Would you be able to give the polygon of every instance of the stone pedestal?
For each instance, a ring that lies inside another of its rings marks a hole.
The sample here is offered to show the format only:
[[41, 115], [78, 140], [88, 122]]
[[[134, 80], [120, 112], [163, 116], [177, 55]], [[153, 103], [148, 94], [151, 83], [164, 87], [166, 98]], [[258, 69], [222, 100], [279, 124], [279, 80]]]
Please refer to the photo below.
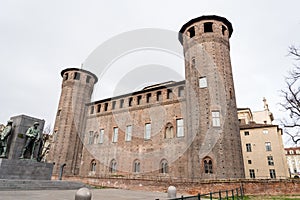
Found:
[[13, 179], [34, 180], [51, 180], [52, 172], [53, 168], [53, 164], [48, 163], [44, 163], [38, 162], [34, 160], [26, 160], [28, 159], [20, 160], [0, 159], [0, 179]]

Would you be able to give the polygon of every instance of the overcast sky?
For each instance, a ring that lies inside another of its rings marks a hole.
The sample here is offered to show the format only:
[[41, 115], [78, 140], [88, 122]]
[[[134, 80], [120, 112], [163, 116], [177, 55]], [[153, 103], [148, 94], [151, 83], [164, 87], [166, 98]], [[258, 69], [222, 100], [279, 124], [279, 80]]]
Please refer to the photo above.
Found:
[[[225, 17], [232, 23], [234, 31], [230, 40], [231, 46], [231, 56], [238, 107], [249, 107], [254, 111], [263, 109], [263, 97], [267, 98], [271, 110], [277, 118], [284, 116], [278, 104], [281, 100], [279, 90], [285, 87], [284, 77], [295, 61], [286, 55], [289, 45], [300, 46], [300, 17], [299, 13], [300, 1], [296, 0], [281, 1], [261, 0], [244, 1], [230, 0], [212, 0], [208, 1], [192, 0], [181, 1], [177, 0], [112, 0], [108, 1], [100, 0], [95, 1], [59, 0], [0, 0], [0, 49], [1, 73], [0, 84], [1, 98], [0, 123], [5, 123], [12, 116], [23, 114], [45, 119], [47, 124], [53, 125], [60, 95], [61, 83], [60, 71], [67, 67], [80, 67], [97, 47], [106, 41], [125, 32], [143, 28], [152, 28], [168, 30], [178, 32], [182, 25], [191, 19], [203, 15], [219, 15]], [[93, 99], [97, 100], [112, 95], [109, 79], [102, 78], [96, 87]], [[181, 74], [175, 74], [175, 80], [183, 76], [183, 63]]]

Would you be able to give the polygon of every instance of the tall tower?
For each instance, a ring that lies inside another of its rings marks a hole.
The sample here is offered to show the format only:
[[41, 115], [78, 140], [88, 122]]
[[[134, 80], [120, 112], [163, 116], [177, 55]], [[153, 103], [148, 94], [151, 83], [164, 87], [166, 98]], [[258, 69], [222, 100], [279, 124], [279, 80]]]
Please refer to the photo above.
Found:
[[94, 85], [98, 80], [96, 76], [90, 72], [82, 69], [72, 68], [67, 68], [60, 73], [63, 79], [62, 84], [61, 96], [60, 97], [57, 114], [54, 127], [53, 140], [48, 161], [55, 163], [53, 171], [53, 175], [58, 175], [61, 167], [64, 166], [63, 170], [65, 175], [75, 175], [79, 173], [79, 168], [83, 145], [82, 141], [84, 128], [86, 119], [86, 103], [90, 103]]
[[188, 118], [186, 122], [188, 137], [193, 140], [188, 152], [189, 156], [189, 169], [191, 178], [199, 177], [206, 179], [211, 179], [244, 178], [244, 171], [240, 136], [232, 71], [230, 57], [230, 48], [229, 39], [233, 31], [231, 23], [227, 19], [217, 16], [202, 16], [191, 20], [183, 25], [179, 33], [179, 40], [183, 46], [185, 59], [186, 97]]

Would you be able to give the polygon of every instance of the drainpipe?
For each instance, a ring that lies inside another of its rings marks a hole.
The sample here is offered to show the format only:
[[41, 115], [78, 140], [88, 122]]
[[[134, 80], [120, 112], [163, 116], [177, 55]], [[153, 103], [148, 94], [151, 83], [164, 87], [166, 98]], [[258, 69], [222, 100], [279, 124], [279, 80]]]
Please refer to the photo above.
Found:
[[65, 163], [61, 165], [60, 168], [58, 180], [62, 180], [63, 173], [63, 169], [66, 165], [66, 163]]

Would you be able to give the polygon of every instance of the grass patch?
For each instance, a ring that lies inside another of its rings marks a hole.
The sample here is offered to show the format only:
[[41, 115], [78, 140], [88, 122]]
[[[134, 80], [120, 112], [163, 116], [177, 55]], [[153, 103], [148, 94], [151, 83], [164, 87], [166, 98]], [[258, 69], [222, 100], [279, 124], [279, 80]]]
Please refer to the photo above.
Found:
[[245, 195], [244, 200], [300, 200], [300, 195], [291, 195], [287, 196], [246, 196]]

